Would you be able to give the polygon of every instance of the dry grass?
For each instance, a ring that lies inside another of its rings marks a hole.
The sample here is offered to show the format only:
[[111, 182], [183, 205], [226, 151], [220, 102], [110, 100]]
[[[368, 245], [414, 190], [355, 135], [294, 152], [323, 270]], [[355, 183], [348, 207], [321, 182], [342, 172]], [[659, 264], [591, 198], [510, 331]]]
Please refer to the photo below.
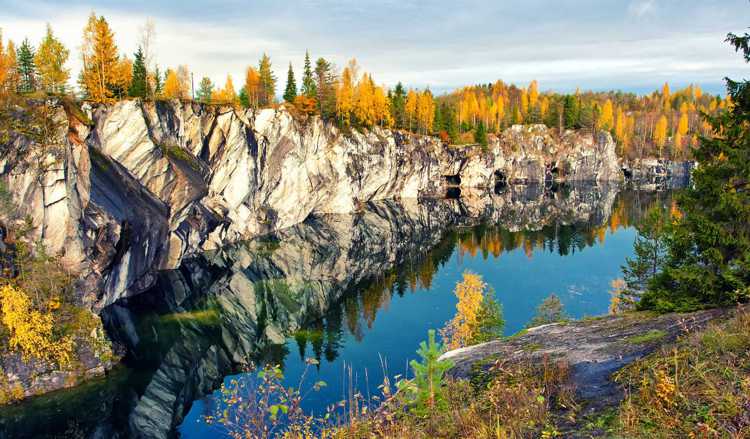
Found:
[[652, 355], [627, 367], [616, 375], [616, 380], [624, 385], [627, 395], [619, 410], [618, 429], [627, 437], [660, 438], [682, 437], [687, 438], [750, 438], [750, 311], [738, 310], [737, 316], [726, 322], [713, 324], [704, 330], [684, 337], [676, 345], [664, 348]]
[[446, 383], [447, 406], [422, 417], [415, 416], [404, 409], [397, 396], [389, 400], [374, 414], [357, 419], [347, 425], [326, 432], [327, 437], [344, 438], [367, 438], [376, 437], [399, 438], [521, 438], [556, 437], [559, 433], [555, 427], [553, 411], [574, 409], [573, 389], [568, 383], [568, 368], [566, 363], [552, 363], [546, 360], [542, 365], [520, 364], [510, 364], [500, 360], [495, 363], [482, 379], [471, 382], [464, 380], [450, 381]]

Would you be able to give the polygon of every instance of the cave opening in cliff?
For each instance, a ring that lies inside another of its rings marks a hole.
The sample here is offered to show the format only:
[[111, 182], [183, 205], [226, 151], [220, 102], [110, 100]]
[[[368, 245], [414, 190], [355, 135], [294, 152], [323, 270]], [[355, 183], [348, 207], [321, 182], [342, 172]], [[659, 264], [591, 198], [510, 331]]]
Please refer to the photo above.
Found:
[[494, 173], [495, 183], [494, 188], [494, 192], [497, 194], [501, 193], [507, 186], [507, 178], [505, 174], [500, 170], [495, 170]]
[[445, 196], [446, 199], [459, 199], [461, 196], [461, 191], [460, 187], [454, 186], [452, 186], [447, 188]]
[[459, 174], [454, 174], [456, 175], [444, 175], [443, 178], [444, 181], [447, 186], [460, 186], [461, 182], [461, 178]]

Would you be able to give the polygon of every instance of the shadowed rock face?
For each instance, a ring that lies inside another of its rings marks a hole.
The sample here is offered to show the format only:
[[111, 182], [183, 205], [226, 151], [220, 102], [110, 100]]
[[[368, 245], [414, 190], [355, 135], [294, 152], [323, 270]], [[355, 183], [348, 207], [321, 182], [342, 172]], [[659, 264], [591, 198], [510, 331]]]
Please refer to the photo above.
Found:
[[[315, 214], [356, 212], [365, 202], [390, 199], [414, 199], [445, 194], [445, 176], [454, 176], [461, 189], [494, 187], [499, 174], [505, 182], [542, 184], [546, 181], [591, 182], [615, 182], [622, 178], [610, 135], [582, 136], [569, 131], [559, 136], [541, 125], [513, 127], [491, 141], [489, 147], [447, 147], [435, 138], [378, 129], [344, 134], [315, 117], [303, 125], [283, 110], [239, 111], [235, 109], [176, 102], [144, 103], [136, 100], [85, 109], [92, 121], [89, 125], [60, 107], [54, 117], [60, 121], [60, 154], [37, 157], [38, 146], [18, 134], [13, 138], [14, 150], [26, 153], [0, 158], [0, 176], [24, 214], [31, 215], [37, 227], [36, 231], [51, 253], [62, 253], [69, 268], [81, 273], [80, 289], [82, 301], [96, 310], [152, 287], [157, 270], [177, 268], [185, 257], [230, 243], [290, 227]], [[24, 160], [46, 165], [21, 164]]]

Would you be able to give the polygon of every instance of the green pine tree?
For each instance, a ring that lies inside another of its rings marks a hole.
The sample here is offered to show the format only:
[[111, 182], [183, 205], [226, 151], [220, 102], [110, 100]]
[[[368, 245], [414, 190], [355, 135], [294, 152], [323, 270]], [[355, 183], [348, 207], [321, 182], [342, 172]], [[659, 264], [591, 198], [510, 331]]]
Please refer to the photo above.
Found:
[[306, 51], [303, 75], [301, 93], [310, 98], [316, 98], [317, 94], [317, 89], [310, 61], [309, 52]]
[[291, 62], [290, 61], [288, 70], [287, 81], [285, 91], [283, 97], [285, 101], [289, 102], [293, 102], [297, 95], [297, 91], [296, 82]]
[[154, 71], [154, 95], [158, 95], [162, 92], [163, 88], [163, 77], [157, 65]]
[[398, 82], [394, 89], [390, 93], [390, 106], [391, 114], [394, 120], [395, 127], [399, 129], [404, 129], [405, 125], [404, 123], [405, 119], [405, 103], [407, 94], [401, 82]]
[[317, 100], [319, 112], [323, 118], [328, 120], [336, 118], [336, 103], [335, 88], [336, 76], [333, 69], [333, 65], [323, 58], [319, 58], [316, 62], [315, 74], [315, 78], [317, 94]]
[[261, 91], [261, 95], [259, 98], [259, 106], [268, 106], [275, 102], [276, 84], [276, 78], [273, 73], [270, 58], [264, 53], [259, 63], [259, 70]]
[[567, 95], [564, 100], [563, 111], [564, 127], [570, 129], [575, 129], [580, 127], [580, 112], [579, 108], [578, 101], [575, 96], [571, 95]]
[[244, 108], [249, 108], [250, 106], [250, 101], [245, 87], [243, 86], [240, 91], [239, 96], [240, 105]]
[[36, 91], [37, 86], [37, 82], [35, 60], [35, 55], [34, 48], [26, 37], [17, 51], [17, 67], [19, 82], [18, 91], [22, 93], [30, 93]]
[[[675, 215], [666, 226], [667, 257], [662, 270], [650, 282], [639, 304], [641, 308], [663, 311], [681, 311], [710, 306], [730, 305], [750, 301], [750, 158], [750, 80], [736, 81], [726, 79], [727, 93], [735, 105], [707, 118], [717, 136], [701, 138], [701, 145], [692, 152], [699, 165], [692, 173], [692, 184], [678, 198], [679, 215]], [[729, 34], [727, 40], [743, 55], [746, 62], [750, 62], [750, 34], [740, 36]]]
[[474, 138], [475, 142], [485, 147], [489, 144], [488, 143], [486, 128], [483, 121], [480, 120], [477, 125], [477, 127], [474, 134]]
[[660, 207], [655, 207], [648, 212], [643, 220], [636, 226], [637, 234], [634, 244], [634, 258], [626, 258], [626, 264], [621, 267], [626, 288], [621, 294], [620, 299], [629, 307], [636, 305], [641, 295], [647, 288], [650, 281], [662, 270], [666, 257], [667, 246], [664, 237], [664, 213]]
[[134, 97], [144, 98], [151, 95], [147, 76], [147, 72], [145, 64], [144, 55], [140, 46], [134, 56], [134, 60], [132, 70], [132, 80], [129, 91], [129, 96]]
[[438, 359], [443, 352], [442, 346], [435, 341], [435, 330], [428, 330], [428, 342], [421, 342], [417, 354], [421, 357], [422, 361], [411, 360], [410, 364], [415, 378], [411, 381], [399, 381], [399, 387], [411, 400], [413, 413], [419, 416], [424, 416], [445, 405], [446, 401], [443, 392], [442, 385], [445, 372], [453, 366], [452, 362]]

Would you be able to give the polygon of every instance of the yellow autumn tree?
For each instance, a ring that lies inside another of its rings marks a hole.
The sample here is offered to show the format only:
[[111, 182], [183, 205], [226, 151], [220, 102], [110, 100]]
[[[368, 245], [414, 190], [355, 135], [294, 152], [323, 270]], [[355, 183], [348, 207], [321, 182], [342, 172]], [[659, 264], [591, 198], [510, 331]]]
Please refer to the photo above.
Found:
[[528, 114], [529, 108], [529, 100], [527, 90], [522, 88], [520, 94], [520, 110], [522, 118], [526, 118]]
[[376, 114], [374, 102], [375, 88], [373, 81], [369, 75], [365, 73], [355, 86], [354, 94], [353, 113], [357, 121], [363, 126], [370, 127], [376, 123]]
[[64, 92], [66, 84], [69, 78], [69, 70], [64, 68], [69, 56], [69, 50], [55, 37], [49, 24], [47, 24], [45, 36], [37, 49], [35, 57], [35, 62], [41, 85], [43, 89], [49, 92]]
[[112, 88], [118, 78], [118, 64], [117, 47], [114, 41], [114, 35], [104, 17], [98, 17], [92, 12], [84, 30], [83, 41], [81, 48], [82, 62], [83, 60], [82, 84], [88, 98], [96, 102], [109, 102], [113, 100], [114, 92]]
[[246, 69], [245, 82], [245, 90], [247, 94], [250, 107], [253, 108], [258, 108], [262, 92], [260, 75], [257, 69], [251, 66]]
[[428, 133], [432, 128], [434, 120], [435, 105], [432, 94], [428, 89], [423, 92], [418, 94], [417, 99], [416, 117], [419, 129], [423, 133]]
[[539, 95], [538, 88], [538, 84], [536, 80], [532, 80], [529, 86], [528, 96], [529, 106], [531, 109], [537, 106]]
[[466, 271], [463, 275], [463, 280], [456, 285], [455, 292], [458, 299], [455, 316], [447, 325], [442, 332], [445, 344], [450, 349], [455, 349], [468, 346], [476, 333], [479, 320], [479, 313], [481, 309], [486, 285], [480, 276]]
[[2, 38], [2, 33], [0, 29], [0, 92], [5, 91], [6, 89], [6, 83], [8, 80], [10, 72], [10, 56], [4, 45]]
[[602, 107], [601, 113], [599, 121], [599, 127], [603, 130], [610, 131], [614, 126], [614, 120], [613, 105], [611, 100], [607, 99]]
[[69, 337], [54, 337], [54, 320], [51, 313], [43, 313], [33, 308], [31, 300], [27, 294], [19, 288], [7, 284], [0, 287], [0, 310], [2, 314], [2, 322], [9, 332], [9, 348], [19, 350], [26, 361], [33, 359], [51, 361], [63, 367], [67, 366], [73, 358], [74, 350], [73, 340]]
[[227, 77], [224, 88], [217, 90], [213, 91], [212, 96], [212, 100], [221, 103], [230, 104], [234, 105], [238, 103], [238, 97], [235, 90], [231, 76], [232, 75], [227, 75]]
[[375, 87], [374, 96], [374, 106], [377, 123], [382, 127], [390, 127], [393, 123], [393, 118], [390, 112], [390, 103], [384, 87], [380, 86]]
[[687, 111], [687, 107], [681, 113], [678, 123], [677, 130], [675, 134], [675, 138], [674, 143], [676, 153], [681, 154], [684, 152], [684, 139], [688, 132], [689, 128], [688, 116]]
[[661, 115], [656, 124], [654, 129], [653, 136], [653, 141], [659, 150], [659, 154], [661, 154], [661, 151], [666, 142], [667, 136], [667, 126], [668, 122], [665, 115]]
[[413, 130], [413, 124], [416, 118], [417, 110], [418, 99], [416, 91], [410, 89], [407, 95], [405, 103], [405, 113], [408, 123], [409, 130]]
[[671, 95], [669, 86], [667, 82], [666, 81], [662, 88], [662, 98], [663, 110], [666, 114], [667, 113], [671, 110]]
[[185, 72], [187, 72], [187, 67], [181, 66], [177, 71], [170, 69], [167, 72], [162, 93], [164, 98], [171, 99], [188, 99], [189, 86], [185, 77]]
[[357, 71], [355, 60], [351, 60], [347, 66], [343, 71], [336, 92], [336, 111], [339, 122], [348, 127], [351, 123], [351, 114], [354, 107], [354, 95]]

